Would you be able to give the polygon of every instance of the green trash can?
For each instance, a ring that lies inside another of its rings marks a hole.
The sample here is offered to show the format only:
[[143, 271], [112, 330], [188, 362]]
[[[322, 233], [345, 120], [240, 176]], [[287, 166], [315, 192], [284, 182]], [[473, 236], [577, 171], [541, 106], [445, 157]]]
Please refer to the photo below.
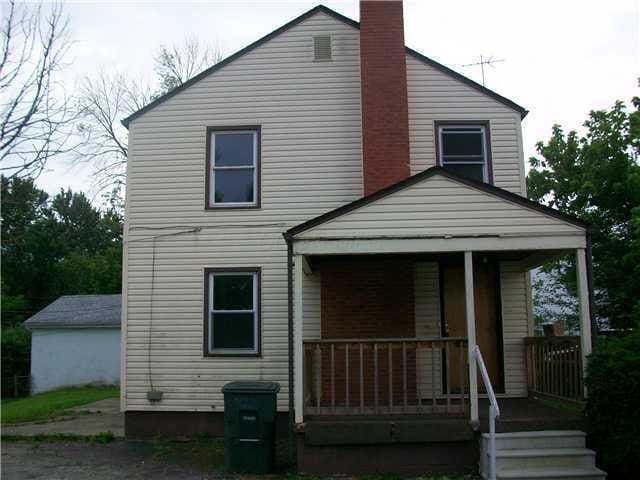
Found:
[[277, 382], [257, 381], [236, 381], [224, 385], [222, 389], [224, 396], [224, 421], [225, 461], [227, 469], [234, 472], [255, 473], [266, 473], [272, 470], [275, 452], [275, 427], [277, 394], [281, 388]]

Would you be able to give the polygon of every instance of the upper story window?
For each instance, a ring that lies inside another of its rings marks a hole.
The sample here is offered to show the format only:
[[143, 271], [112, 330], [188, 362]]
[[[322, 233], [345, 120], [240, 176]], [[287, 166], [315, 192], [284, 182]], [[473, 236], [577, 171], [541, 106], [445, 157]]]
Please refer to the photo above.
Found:
[[205, 354], [259, 354], [259, 269], [231, 269], [227, 270], [211, 269], [205, 269], [205, 277], [207, 297], [205, 308]]
[[208, 128], [207, 177], [207, 208], [228, 207], [245, 207], [254, 208], [259, 206], [259, 178], [260, 132], [259, 127], [233, 127], [222, 129]]
[[480, 123], [476, 124], [468, 123], [457, 124], [453, 123], [442, 124], [437, 124], [438, 146], [438, 163], [445, 168], [456, 174], [487, 183], [491, 182], [490, 155], [488, 124]]

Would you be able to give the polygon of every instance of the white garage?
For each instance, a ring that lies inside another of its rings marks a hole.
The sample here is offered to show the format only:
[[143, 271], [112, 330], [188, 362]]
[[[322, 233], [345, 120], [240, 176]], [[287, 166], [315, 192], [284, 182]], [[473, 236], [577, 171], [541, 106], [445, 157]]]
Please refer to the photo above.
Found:
[[25, 327], [32, 332], [31, 349], [31, 392], [36, 393], [66, 386], [74, 386], [90, 384], [120, 384], [120, 335], [121, 295], [75, 295], [63, 296], [24, 322]]

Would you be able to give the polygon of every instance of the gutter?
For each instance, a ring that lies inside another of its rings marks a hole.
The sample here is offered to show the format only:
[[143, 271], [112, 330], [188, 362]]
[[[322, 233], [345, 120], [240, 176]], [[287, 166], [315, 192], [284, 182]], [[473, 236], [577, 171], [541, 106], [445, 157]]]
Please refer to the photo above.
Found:
[[293, 315], [294, 315], [293, 308], [293, 240], [291, 236], [286, 233], [282, 233], [287, 245], [287, 282], [288, 316], [288, 407], [289, 413], [288, 417], [289, 423], [289, 459], [292, 464], [294, 461], [295, 443], [294, 430], [295, 425], [294, 418], [294, 361], [293, 357], [294, 353], [293, 326], [294, 328]]
[[48, 323], [46, 324], [31, 324], [27, 325], [23, 324], [23, 327], [30, 331], [37, 329], [86, 329], [90, 328], [121, 329], [121, 323], [113, 324], [106, 324], [102, 325], [90, 324], [60, 324]]

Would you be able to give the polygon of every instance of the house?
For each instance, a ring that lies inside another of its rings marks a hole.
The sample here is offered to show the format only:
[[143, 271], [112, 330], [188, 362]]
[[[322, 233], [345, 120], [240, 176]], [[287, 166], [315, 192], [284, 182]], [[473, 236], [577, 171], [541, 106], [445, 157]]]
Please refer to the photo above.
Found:
[[61, 297], [25, 321], [23, 325], [31, 331], [31, 393], [37, 393], [61, 387], [91, 384], [120, 384], [120, 343], [121, 295], [74, 295]]
[[[130, 133], [124, 253], [122, 406], [128, 436], [221, 434], [223, 427], [223, 385], [233, 380], [267, 380], [281, 383], [278, 405], [280, 433], [295, 437], [299, 470], [311, 472], [394, 471], [464, 469], [486, 459], [477, 437], [492, 426], [487, 401], [495, 394], [502, 409], [497, 427], [504, 435], [529, 430], [564, 430], [561, 435], [519, 439], [557, 448], [528, 462], [548, 464], [548, 455], [589, 467], [594, 460], [581, 435], [573, 431], [579, 421], [532, 404], [527, 397], [535, 393], [581, 398], [584, 357], [590, 353], [589, 263], [587, 226], [580, 220], [527, 200], [521, 126], [527, 110], [404, 45], [401, 1], [361, 1], [360, 24], [319, 5], [160, 98], [123, 121]], [[582, 335], [541, 344], [534, 337], [528, 271], [546, 261], [571, 251], [577, 258]], [[510, 453], [497, 458], [499, 470], [520, 459]], [[512, 444], [507, 436], [498, 441], [498, 450]], [[569, 443], [580, 450], [561, 451]]]

